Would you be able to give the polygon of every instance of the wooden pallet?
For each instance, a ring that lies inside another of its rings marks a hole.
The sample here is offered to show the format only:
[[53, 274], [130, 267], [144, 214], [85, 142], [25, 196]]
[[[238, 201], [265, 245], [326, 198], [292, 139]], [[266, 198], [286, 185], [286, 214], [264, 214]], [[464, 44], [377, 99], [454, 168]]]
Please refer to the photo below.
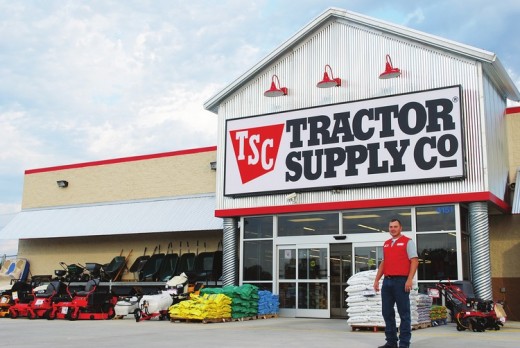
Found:
[[247, 317], [244, 317], [232, 318], [232, 321], [243, 321], [256, 320], [257, 318], [257, 316], [251, 316]]
[[430, 322], [424, 322], [426, 323], [421, 323], [413, 325], [412, 326], [412, 330], [421, 329], [427, 328], [432, 326], [432, 323]]
[[[355, 325], [351, 325], [351, 330], [354, 331], [367, 331], [380, 332], [380, 331], [384, 332], [385, 328], [385, 326], [381, 326], [365, 324], [353, 324]], [[424, 322], [426, 323], [413, 324], [412, 326], [412, 330], [422, 329], [427, 328], [432, 326], [431, 322]]]
[[234, 318], [211, 318], [199, 319], [195, 319], [176, 317], [170, 317], [170, 322], [204, 323], [215, 323], [228, 322], [247, 321], [251, 320], [264, 319], [277, 318], [279, 314], [265, 314], [259, 315], [246, 317]]
[[174, 317], [170, 317], [170, 321], [173, 322], [195, 323], [205, 323], [203, 324], [210, 323], [214, 323], [231, 322], [233, 318], [208, 318], [200, 319], [188, 318]]
[[351, 325], [351, 330], [354, 331], [372, 331], [374, 332], [383, 331], [385, 330], [385, 326], [381, 326], [364, 324], [354, 324], [356, 325]]
[[275, 314], [262, 314], [257, 315], [257, 319], [265, 319], [278, 318], [278, 314], [274, 313]]

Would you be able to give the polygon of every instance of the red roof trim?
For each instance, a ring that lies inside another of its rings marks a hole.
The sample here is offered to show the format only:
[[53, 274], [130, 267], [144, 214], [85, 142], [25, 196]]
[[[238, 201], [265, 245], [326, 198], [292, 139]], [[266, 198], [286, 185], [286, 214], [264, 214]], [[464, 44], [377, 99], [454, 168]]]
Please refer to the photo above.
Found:
[[183, 150], [154, 154], [136, 156], [120, 158], [105, 160], [89, 162], [58, 166], [35, 169], [25, 170], [25, 175], [30, 174], [63, 170], [70, 169], [89, 167], [93, 166], [104, 165], [136, 161], [153, 159], [176, 156], [193, 154], [205, 152], [216, 151], [217, 147], [212, 145], [211, 147], [207, 147]]
[[520, 113], [520, 106], [516, 106], [518, 107], [512, 107], [506, 108], [506, 114], [511, 114]]
[[232, 217], [276, 214], [310, 212], [375, 208], [379, 208], [401, 206], [422, 205], [456, 203], [464, 203], [482, 201], [488, 201], [493, 203], [500, 209], [506, 212], [511, 210], [510, 205], [501, 200], [490, 192], [477, 192], [473, 193], [468, 193], [430, 196], [407, 197], [397, 198], [356, 201], [349, 201], [309, 204], [299, 204], [278, 206], [215, 210], [215, 217]]

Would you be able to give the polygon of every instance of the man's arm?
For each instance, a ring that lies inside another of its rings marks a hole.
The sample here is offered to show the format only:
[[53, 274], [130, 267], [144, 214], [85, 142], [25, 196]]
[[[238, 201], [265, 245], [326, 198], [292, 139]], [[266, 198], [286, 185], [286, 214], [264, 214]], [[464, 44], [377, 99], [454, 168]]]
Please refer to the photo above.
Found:
[[379, 281], [383, 275], [384, 269], [384, 260], [382, 260], [379, 265], [379, 267], [376, 276], [373, 286], [374, 289], [377, 293], [380, 289], [379, 288]]
[[415, 258], [411, 258], [410, 261], [411, 262], [408, 276], [407, 280], [405, 284], [405, 291], [409, 292], [410, 290], [411, 292], [414, 277], [418, 267], [418, 257], [413, 257]]

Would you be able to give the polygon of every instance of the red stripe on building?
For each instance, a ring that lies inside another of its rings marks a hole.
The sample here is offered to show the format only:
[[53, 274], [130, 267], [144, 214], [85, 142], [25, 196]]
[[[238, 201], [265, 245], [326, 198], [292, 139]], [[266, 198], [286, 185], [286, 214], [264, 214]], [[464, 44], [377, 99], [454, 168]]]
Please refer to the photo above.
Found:
[[216, 151], [217, 147], [212, 145], [211, 147], [207, 147], [192, 149], [146, 155], [128, 157], [105, 160], [89, 162], [58, 166], [35, 169], [25, 170], [25, 175], [30, 174], [63, 170], [70, 169], [80, 168], [103, 165], [137, 161], [184, 155], [194, 154], [199, 153], [205, 152]]
[[516, 106], [518, 107], [510, 107], [506, 109], [506, 114], [511, 114], [520, 113], [520, 106]]
[[469, 193], [442, 195], [395, 198], [370, 200], [333, 202], [309, 204], [295, 204], [279, 206], [215, 210], [215, 217], [233, 217], [259, 215], [264, 215], [290, 213], [313, 212], [326, 211], [377, 208], [404, 206], [424, 205], [457, 203], [484, 202], [492, 202], [496, 207], [505, 212], [511, 212], [511, 206], [491, 193], [489, 192], [477, 192], [473, 193]]

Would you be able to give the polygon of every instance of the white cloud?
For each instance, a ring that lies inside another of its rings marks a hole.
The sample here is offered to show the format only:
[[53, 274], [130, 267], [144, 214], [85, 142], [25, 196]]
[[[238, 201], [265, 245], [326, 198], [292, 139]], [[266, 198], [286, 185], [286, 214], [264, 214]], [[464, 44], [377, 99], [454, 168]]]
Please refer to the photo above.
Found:
[[[345, 8], [344, 0], [331, 0], [326, 4], [308, 0], [251, 1], [227, 0], [216, 3], [206, 0], [187, 2], [178, 0], [132, 1], [111, 2], [94, 0], [80, 2], [74, 1], [16, 2], [0, 0], [0, 147], [10, 150], [0, 152], [0, 174], [9, 184], [0, 192], [4, 201], [13, 203], [21, 201], [21, 187], [13, 190], [12, 177], [22, 177], [24, 169], [216, 145], [216, 115], [202, 109], [204, 102], [251, 67], [330, 6]], [[446, 1], [424, 2], [397, 0], [391, 3], [354, 0], [348, 3], [346, 9], [496, 52], [515, 81], [520, 85], [518, 59], [520, 45], [507, 37], [519, 31], [519, 21], [512, 19], [520, 13], [520, 2], [509, 0], [497, 4], [482, 0], [473, 3]]]

